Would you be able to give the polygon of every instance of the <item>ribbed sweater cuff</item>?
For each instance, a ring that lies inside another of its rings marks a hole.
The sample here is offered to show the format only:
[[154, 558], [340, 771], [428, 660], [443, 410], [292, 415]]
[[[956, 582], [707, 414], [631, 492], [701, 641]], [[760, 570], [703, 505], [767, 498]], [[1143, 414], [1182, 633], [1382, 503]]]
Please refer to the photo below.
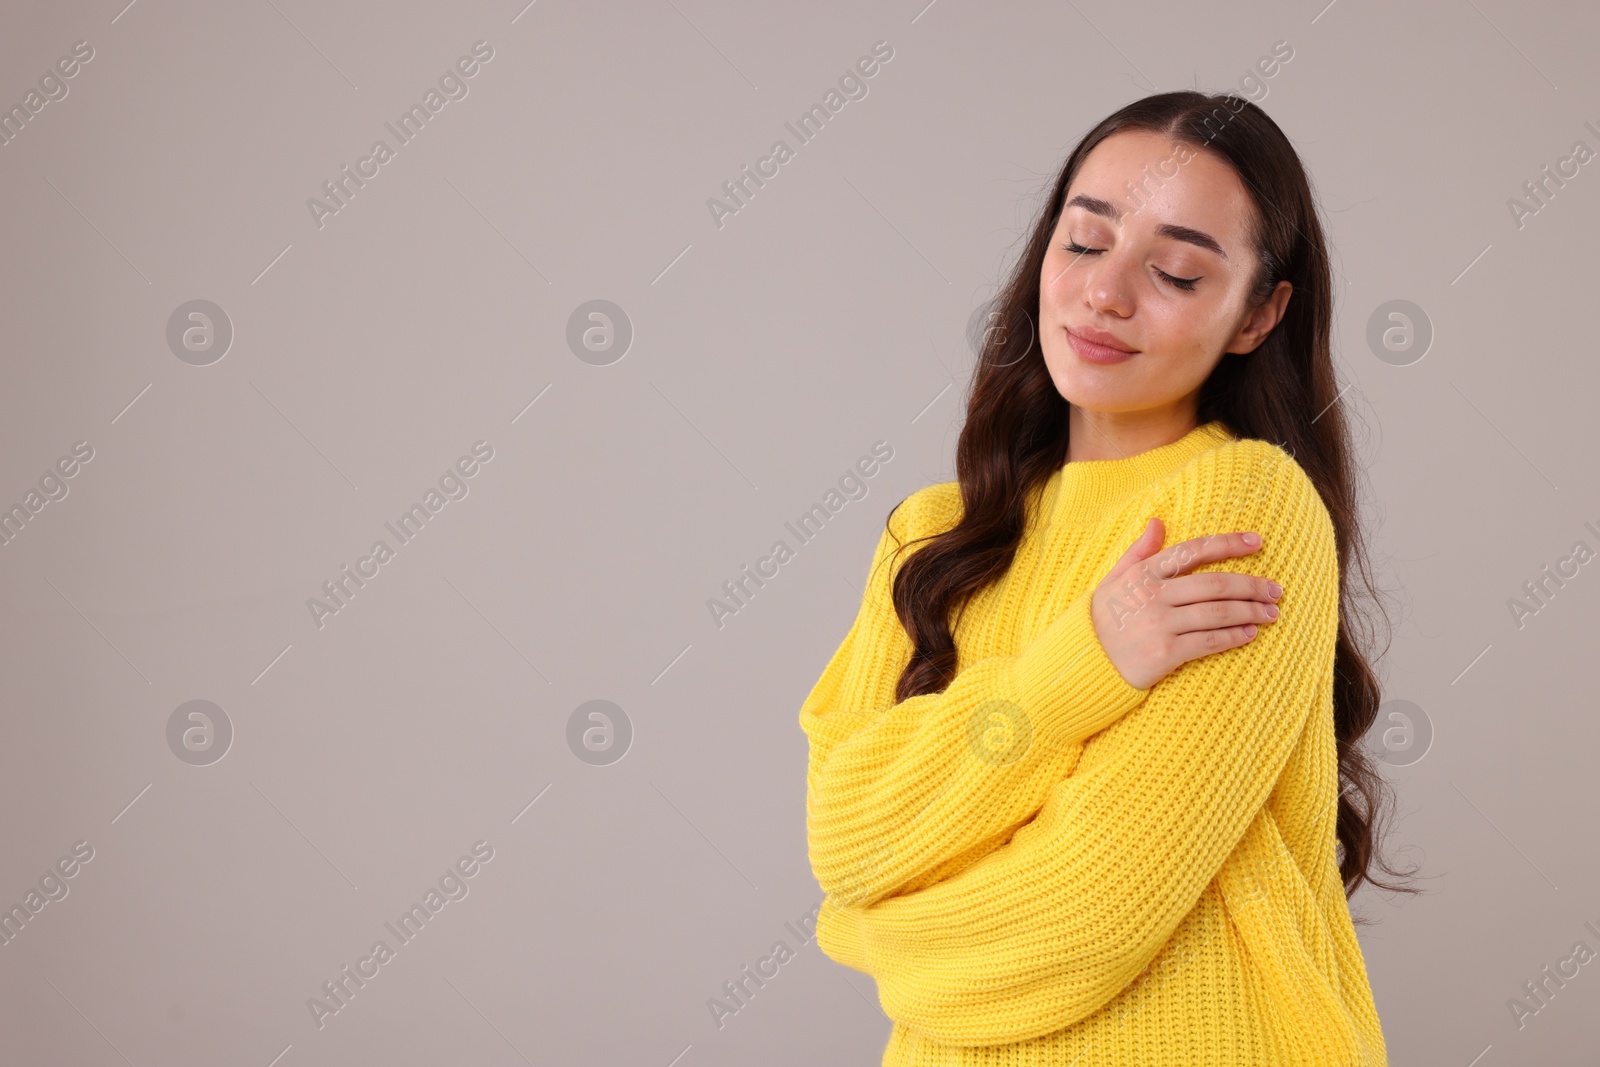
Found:
[[1150, 689], [1135, 688], [1123, 678], [1106, 654], [1095, 631], [1090, 612], [1093, 588], [1082, 593], [1013, 660], [1013, 683], [1019, 702], [1039, 732], [1068, 743], [1080, 742], [1101, 731], [1144, 700]]
[[825, 896], [818, 914], [815, 935], [818, 943], [826, 955], [843, 965], [867, 973], [865, 938], [862, 931], [859, 911], [835, 903], [832, 897]]

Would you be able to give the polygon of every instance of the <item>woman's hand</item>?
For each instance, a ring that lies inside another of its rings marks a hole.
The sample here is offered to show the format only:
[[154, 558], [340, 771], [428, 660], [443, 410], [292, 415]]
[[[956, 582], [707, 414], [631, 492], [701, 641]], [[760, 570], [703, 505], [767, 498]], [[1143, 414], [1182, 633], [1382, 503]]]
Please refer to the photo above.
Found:
[[1196, 538], [1161, 549], [1165, 529], [1159, 518], [1152, 518], [1137, 541], [1128, 549], [1096, 589], [1091, 598], [1091, 618], [1104, 651], [1123, 678], [1135, 688], [1146, 689], [1189, 660], [1242, 645], [1255, 637], [1257, 624], [1276, 620], [1282, 588], [1269, 580], [1233, 572], [1187, 573], [1200, 564], [1253, 553], [1259, 548], [1259, 534], [1233, 533]]

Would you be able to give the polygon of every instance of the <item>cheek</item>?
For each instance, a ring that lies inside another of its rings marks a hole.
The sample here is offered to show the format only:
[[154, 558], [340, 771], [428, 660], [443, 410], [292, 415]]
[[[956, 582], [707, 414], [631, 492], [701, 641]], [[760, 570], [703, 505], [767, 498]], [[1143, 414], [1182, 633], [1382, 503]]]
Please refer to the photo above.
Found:
[[1038, 308], [1038, 322], [1042, 335], [1061, 328], [1066, 321], [1083, 318], [1085, 299], [1085, 275], [1081, 267], [1067, 262], [1047, 260], [1041, 275]]
[[1074, 269], [1092, 263], [1094, 257], [1080, 257], [1063, 251], [1060, 246], [1066, 240], [1060, 237], [1052, 245], [1042, 260], [1039, 276], [1041, 295], [1053, 294], [1058, 301], [1082, 288], [1081, 272]]
[[1183, 356], [1197, 344], [1196, 332], [1201, 328], [1201, 318], [1194, 315], [1193, 309], [1169, 303], [1164, 306], [1147, 308], [1146, 333], [1147, 347], [1169, 357], [1178, 358]]
[[1039, 280], [1041, 307], [1050, 307], [1060, 304], [1065, 298], [1069, 282], [1066, 270], [1067, 264], [1053, 255], [1046, 257], [1042, 264]]
[[1205, 359], [1225, 341], [1225, 317], [1219, 303], [1190, 298], [1182, 301], [1167, 301], [1160, 304], [1145, 306], [1147, 347], [1160, 353], [1176, 362]]

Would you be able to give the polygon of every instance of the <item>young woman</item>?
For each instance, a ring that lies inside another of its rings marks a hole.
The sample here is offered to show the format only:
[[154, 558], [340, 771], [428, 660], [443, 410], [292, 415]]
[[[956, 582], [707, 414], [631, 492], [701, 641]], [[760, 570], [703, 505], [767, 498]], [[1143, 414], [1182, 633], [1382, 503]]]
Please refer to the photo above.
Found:
[[1351, 559], [1366, 573], [1355, 505], [1355, 472], [1329, 346], [1332, 300], [1327, 251], [1304, 168], [1281, 130], [1259, 107], [1236, 97], [1174, 91], [1135, 102], [1102, 121], [1070, 154], [986, 331], [956, 457], [957, 481], [923, 488], [893, 509], [877, 547], [861, 611], [799, 713], [808, 740], [807, 825], [811, 866], [825, 892], [817, 940], [830, 957], [873, 976], [892, 1027], [884, 1065], [1384, 1065], [1386, 1049], [1347, 899], [1358, 887], [1383, 869], [1375, 832], [1386, 793], [1359, 740], [1377, 715], [1380, 685], [1352, 636]]

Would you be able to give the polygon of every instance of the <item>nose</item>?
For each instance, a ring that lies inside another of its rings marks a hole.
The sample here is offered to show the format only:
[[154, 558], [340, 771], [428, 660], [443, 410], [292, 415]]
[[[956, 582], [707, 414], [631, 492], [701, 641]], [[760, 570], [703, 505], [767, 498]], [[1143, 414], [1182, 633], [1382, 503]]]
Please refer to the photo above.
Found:
[[1081, 287], [1081, 297], [1085, 307], [1095, 312], [1125, 317], [1132, 313], [1132, 280], [1129, 275], [1132, 264], [1114, 250], [1107, 250], [1079, 264], [1080, 269], [1067, 273], [1066, 277], [1075, 278]]

